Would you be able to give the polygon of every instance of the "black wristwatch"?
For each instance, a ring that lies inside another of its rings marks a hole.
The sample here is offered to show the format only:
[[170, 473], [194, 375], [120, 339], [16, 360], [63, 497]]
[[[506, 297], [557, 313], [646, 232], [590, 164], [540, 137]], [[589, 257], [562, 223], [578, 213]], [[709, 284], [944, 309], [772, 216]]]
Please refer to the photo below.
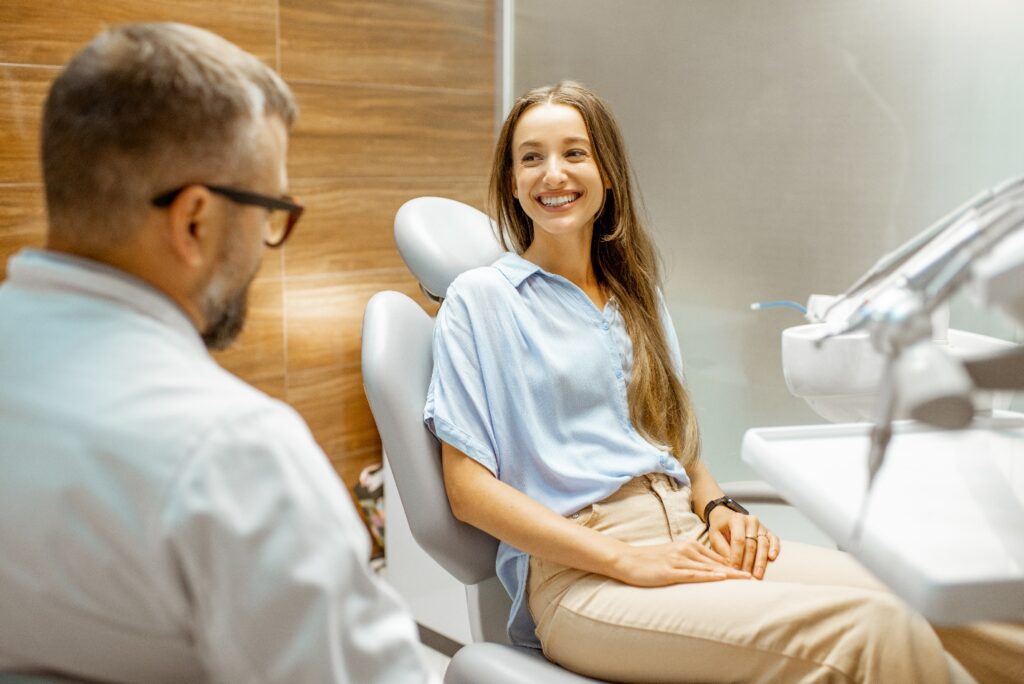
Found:
[[708, 502], [704, 509], [704, 519], [707, 531], [710, 527], [710, 514], [716, 506], [723, 505], [734, 511], [745, 515], [749, 515], [749, 511], [729, 496], [724, 496]]

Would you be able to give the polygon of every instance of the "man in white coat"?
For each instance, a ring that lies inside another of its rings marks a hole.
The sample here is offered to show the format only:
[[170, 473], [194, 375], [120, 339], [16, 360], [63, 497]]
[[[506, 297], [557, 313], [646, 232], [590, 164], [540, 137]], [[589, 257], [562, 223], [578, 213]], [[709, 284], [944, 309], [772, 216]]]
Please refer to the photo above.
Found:
[[228, 346], [243, 326], [248, 288], [266, 248], [282, 244], [303, 208], [285, 195], [288, 130], [296, 115], [294, 98], [279, 76], [251, 55], [207, 31], [177, 24], [138, 24], [107, 30], [79, 52], [56, 79], [45, 103], [41, 149], [48, 217], [48, 248], [18, 253], [8, 264], [8, 279], [0, 288], [0, 670], [37, 671], [112, 682], [413, 682], [430, 680], [417, 652], [415, 626], [394, 595], [368, 572], [369, 539], [346, 493], [300, 416], [217, 366], [206, 349]]

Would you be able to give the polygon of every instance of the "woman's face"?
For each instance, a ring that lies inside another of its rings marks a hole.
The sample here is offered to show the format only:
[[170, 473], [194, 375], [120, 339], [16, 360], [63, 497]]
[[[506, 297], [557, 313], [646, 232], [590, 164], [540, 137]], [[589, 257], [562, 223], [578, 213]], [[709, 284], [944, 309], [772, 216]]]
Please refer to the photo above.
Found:
[[591, 227], [602, 206], [606, 187], [601, 177], [583, 118], [577, 109], [567, 105], [547, 103], [533, 106], [521, 115], [512, 136], [512, 158], [514, 174], [513, 193], [533, 223], [535, 237], [541, 231], [555, 235], [565, 235]]

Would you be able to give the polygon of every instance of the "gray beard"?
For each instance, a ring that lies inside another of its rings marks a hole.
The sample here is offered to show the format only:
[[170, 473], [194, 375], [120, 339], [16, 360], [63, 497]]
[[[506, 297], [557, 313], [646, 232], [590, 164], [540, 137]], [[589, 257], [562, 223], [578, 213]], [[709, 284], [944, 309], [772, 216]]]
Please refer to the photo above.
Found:
[[206, 302], [204, 308], [205, 319], [208, 323], [201, 336], [204, 343], [209, 350], [222, 350], [230, 346], [242, 331], [246, 320], [250, 281], [238, 292], [227, 301], [222, 304], [218, 302]]

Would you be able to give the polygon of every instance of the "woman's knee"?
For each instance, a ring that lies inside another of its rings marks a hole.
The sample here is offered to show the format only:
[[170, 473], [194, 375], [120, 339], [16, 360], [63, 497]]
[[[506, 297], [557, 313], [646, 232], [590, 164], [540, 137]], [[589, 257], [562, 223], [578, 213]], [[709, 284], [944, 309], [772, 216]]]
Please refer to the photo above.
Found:
[[898, 681], [901, 677], [906, 681], [948, 681], [948, 672], [943, 647], [934, 631], [924, 618], [915, 612], [894, 595], [882, 592], [864, 591], [857, 608], [851, 618], [857, 643], [849, 644], [848, 665], [855, 674], [854, 679], [858, 681]]

